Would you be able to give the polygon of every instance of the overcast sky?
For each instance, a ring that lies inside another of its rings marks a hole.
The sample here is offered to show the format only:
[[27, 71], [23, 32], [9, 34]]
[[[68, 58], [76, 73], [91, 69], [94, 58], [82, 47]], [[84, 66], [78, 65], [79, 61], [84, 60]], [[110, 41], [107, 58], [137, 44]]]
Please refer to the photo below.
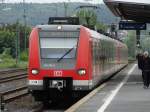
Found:
[[[68, 2], [66, 1], [75, 2], [83, 2], [88, 3], [86, 2], [93, 3], [103, 3], [103, 0], [25, 0], [25, 2], [29, 2], [30, 4], [30, 2], [37, 3], [52, 3], [56, 2], [54, 3], [59, 2]], [[6, 2], [13, 3], [11, 2], [15, 3], [17, 2], [21, 2], [24, 0], [3, 0]]]

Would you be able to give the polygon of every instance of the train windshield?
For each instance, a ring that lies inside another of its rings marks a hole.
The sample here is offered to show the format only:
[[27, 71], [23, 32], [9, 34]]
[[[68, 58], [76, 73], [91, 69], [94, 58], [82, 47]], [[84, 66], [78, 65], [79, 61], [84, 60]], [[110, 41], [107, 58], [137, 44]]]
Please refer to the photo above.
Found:
[[41, 63], [43, 68], [55, 68], [60, 69], [65, 67], [66, 69], [72, 67], [70, 68], [74, 67], [76, 58], [76, 53], [77, 43], [79, 35], [79, 32], [75, 31], [63, 32], [54, 32], [46, 31], [42, 31], [39, 33], [40, 37], [40, 41], [41, 51], [40, 49], [41, 55]]

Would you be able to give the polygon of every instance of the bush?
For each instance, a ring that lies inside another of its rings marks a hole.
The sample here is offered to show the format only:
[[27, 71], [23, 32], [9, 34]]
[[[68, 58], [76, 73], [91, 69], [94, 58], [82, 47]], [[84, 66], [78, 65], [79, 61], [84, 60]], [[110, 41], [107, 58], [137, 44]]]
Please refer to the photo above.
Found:
[[16, 59], [13, 59], [11, 55], [10, 54], [11, 49], [9, 48], [4, 48], [4, 50], [2, 54], [0, 54], [0, 68], [14, 68], [18, 67], [25, 68], [27, 67], [27, 62], [26, 62], [28, 59], [28, 52], [26, 51], [22, 52], [20, 56], [21, 61], [18, 61], [18, 63], [16, 63]]
[[24, 51], [20, 54], [20, 60], [23, 61], [28, 61], [28, 50]]
[[12, 57], [10, 54], [11, 50], [10, 48], [4, 48], [4, 50], [2, 54], [0, 55], [0, 59], [4, 60], [2, 61], [6, 60], [6, 61], [13, 58]]
[[14, 53], [15, 49], [15, 33], [13, 32], [7, 31], [9, 30], [3, 30], [5, 31], [0, 31], [0, 54], [2, 54], [5, 50], [5, 48], [9, 48], [10, 50], [10, 55], [15, 56], [15, 51]]
[[0, 54], [0, 68], [4, 68], [13, 67], [14, 69], [15, 65], [15, 61], [10, 54], [11, 50], [10, 48], [3, 48], [4, 50], [2, 54]]

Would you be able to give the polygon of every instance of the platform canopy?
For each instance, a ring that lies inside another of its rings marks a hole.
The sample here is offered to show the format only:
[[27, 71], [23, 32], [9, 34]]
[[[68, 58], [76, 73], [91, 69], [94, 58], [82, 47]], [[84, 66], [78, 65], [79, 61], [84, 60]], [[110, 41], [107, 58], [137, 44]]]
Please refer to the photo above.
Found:
[[145, 22], [150, 23], [150, 0], [104, 0], [104, 2], [115, 15], [122, 18], [123, 19], [129, 20], [133, 20], [137, 22]]

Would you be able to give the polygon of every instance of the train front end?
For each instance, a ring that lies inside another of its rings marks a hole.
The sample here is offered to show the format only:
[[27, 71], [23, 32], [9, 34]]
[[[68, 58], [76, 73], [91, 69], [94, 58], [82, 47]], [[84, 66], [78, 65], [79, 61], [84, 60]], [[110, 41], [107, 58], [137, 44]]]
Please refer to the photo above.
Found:
[[85, 28], [79, 25], [39, 25], [32, 30], [29, 41], [29, 62], [28, 81], [29, 79], [28, 85], [29, 89], [36, 100], [41, 101], [46, 100], [50, 100], [58, 98], [59, 96], [63, 96], [67, 94], [71, 94], [72, 92], [73, 91], [77, 91], [88, 90], [92, 88], [92, 84], [90, 75], [91, 73], [91, 61], [90, 63], [91, 54], [89, 54], [90, 48], [89, 36], [87, 30], [86, 32]]

